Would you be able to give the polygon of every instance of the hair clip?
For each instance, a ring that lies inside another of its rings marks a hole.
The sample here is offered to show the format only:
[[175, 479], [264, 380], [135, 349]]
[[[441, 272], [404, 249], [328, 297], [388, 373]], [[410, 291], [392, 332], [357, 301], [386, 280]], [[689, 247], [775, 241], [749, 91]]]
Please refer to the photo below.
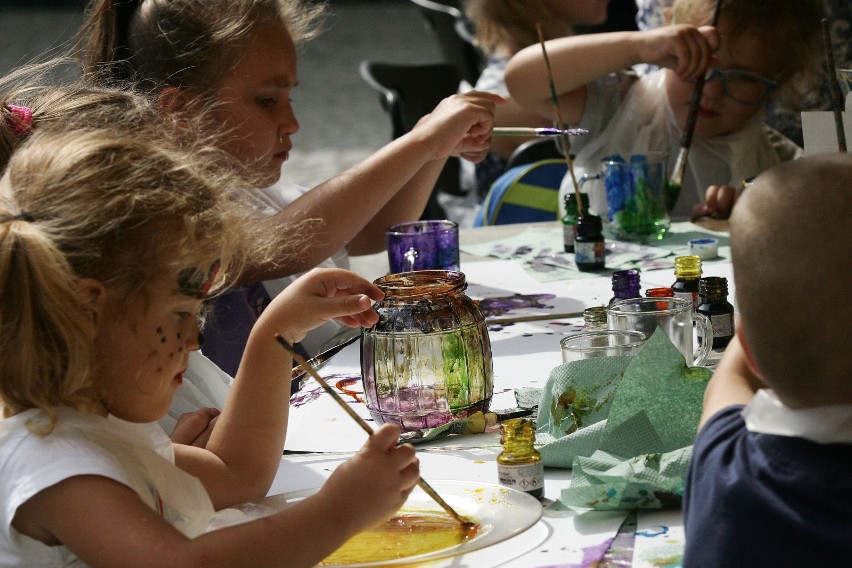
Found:
[[10, 116], [6, 119], [15, 134], [19, 137], [24, 137], [29, 134], [32, 128], [32, 123], [33, 115], [32, 110], [28, 107], [8, 104], [4, 106], [10, 111]]

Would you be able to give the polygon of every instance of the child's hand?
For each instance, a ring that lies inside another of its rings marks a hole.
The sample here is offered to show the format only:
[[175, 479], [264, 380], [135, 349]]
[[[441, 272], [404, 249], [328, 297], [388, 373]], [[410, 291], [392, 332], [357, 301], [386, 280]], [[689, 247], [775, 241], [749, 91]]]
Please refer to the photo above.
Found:
[[737, 200], [744, 190], [744, 187], [736, 188], [725, 185], [711, 185], [706, 190], [704, 202], [695, 206], [692, 218], [694, 220], [704, 217], [708, 217], [716, 219], [728, 219]]
[[420, 119], [411, 133], [426, 136], [436, 145], [432, 155], [436, 159], [452, 156], [460, 156], [474, 162], [482, 161], [490, 149], [491, 131], [494, 125], [494, 110], [497, 104], [505, 104], [505, 99], [497, 94], [479, 91], [470, 91], [463, 94], [457, 94], [446, 98], [429, 114]]
[[350, 271], [334, 268], [317, 268], [301, 276], [276, 297], [263, 313], [258, 321], [275, 329], [291, 342], [301, 341], [309, 331], [332, 319], [351, 327], [363, 326], [368, 327], [378, 322], [378, 313], [372, 308], [373, 302], [383, 298], [383, 292], [369, 281]]
[[672, 25], [640, 33], [639, 57], [642, 62], [653, 64], [671, 69], [683, 80], [695, 80], [704, 73], [710, 67], [713, 54], [719, 47], [719, 37], [717, 29], [711, 26], [704, 26], [697, 28], [691, 25]]
[[348, 516], [345, 522], [355, 522], [358, 532], [387, 518], [401, 507], [419, 480], [419, 463], [411, 444], [395, 445], [401, 430], [396, 425], [386, 424], [375, 431], [356, 455], [336, 469], [332, 475], [323, 486], [320, 492], [340, 515]]
[[215, 408], [204, 407], [192, 412], [183, 414], [177, 418], [176, 424], [171, 435], [171, 439], [173, 443], [188, 445], [204, 448], [208, 442], [214, 426], [220, 413], [219, 409]]

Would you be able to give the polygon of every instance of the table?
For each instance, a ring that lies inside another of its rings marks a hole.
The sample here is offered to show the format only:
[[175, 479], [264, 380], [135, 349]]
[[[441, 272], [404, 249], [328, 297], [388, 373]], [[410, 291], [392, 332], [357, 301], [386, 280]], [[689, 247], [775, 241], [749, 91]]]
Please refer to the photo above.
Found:
[[[570, 484], [571, 470], [547, 467], [545, 478], [545, 507], [542, 518], [532, 528], [504, 542], [465, 555], [429, 564], [433, 566], [475, 567], [502, 566], [509, 567], [582, 566], [595, 565], [610, 548], [610, 555], [618, 555], [619, 540], [612, 544], [628, 515], [625, 511], [577, 513], [557, 504], [561, 490]], [[513, 259], [499, 259], [471, 253], [490, 243], [505, 243], [528, 235], [561, 238], [561, 226], [553, 222], [464, 229], [459, 233], [462, 246], [461, 267], [468, 280], [468, 295], [475, 299], [520, 294], [551, 294], [555, 297], [544, 306], [532, 306], [507, 315], [540, 315], [581, 312], [586, 306], [606, 304], [612, 295], [610, 272], [562, 279], [538, 278], [535, 272]], [[269, 495], [319, 487], [333, 470], [359, 448], [367, 437], [338, 406], [317, 388], [302, 391], [292, 400], [285, 454]], [[543, 385], [551, 369], [561, 363], [559, 339], [566, 334], [579, 331], [583, 320], [575, 316], [519, 322], [513, 325], [489, 327], [493, 353], [494, 393], [491, 409], [516, 407], [514, 388]], [[428, 481], [452, 479], [491, 484], [497, 484], [495, 457], [501, 450], [497, 431], [475, 435], [449, 437], [418, 446], [422, 477]], [[660, 558], [675, 559], [666, 566], [677, 566], [678, 555], [682, 555], [683, 533], [679, 510], [659, 512], [640, 512], [628, 533], [627, 558], [622, 555], [618, 566], [625, 566], [632, 554], [632, 566], [655, 566]], [[322, 370], [323, 375], [332, 379], [360, 378], [358, 343], [339, 352]], [[727, 276], [733, 301], [733, 282], [726, 235], [710, 232], [720, 239], [720, 258], [704, 263], [704, 275]], [[677, 254], [687, 254], [686, 243], [698, 233], [706, 235], [707, 230], [688, 223], [673, 225], [673, 234], [662, 242]], [[353, 259], [353, 269], [371, 278], [384, 274], [388, 267], [385, 254]], [[642, 288], [672, 285], [673, 269], [669, 266], [642, 272]], [[369, 417], [365, 406], [351, 401], [361, 416]], [[673, 264], [673, 254], [666, 262]]]

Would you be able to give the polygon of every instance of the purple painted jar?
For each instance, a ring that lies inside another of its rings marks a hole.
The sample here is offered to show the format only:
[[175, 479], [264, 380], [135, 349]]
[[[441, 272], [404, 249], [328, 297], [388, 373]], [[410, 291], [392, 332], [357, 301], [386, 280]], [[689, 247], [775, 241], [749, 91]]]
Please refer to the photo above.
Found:
[[477, 306], [465, 293], [466, 281], [463, 272], [442, 270], [425, 270], [389, 275], [374, 281], [385, 293], [385, 298], [375, 305], [381, 319], [373, 326], [362, 331], [361, 366], [366, 403], [371, 414], [378, 423], [397, 423], [405, 432], [436, 427], [459, 418], [464, 418], [477, 411], [488, 411], [493, 392], [492, 354], [484, 318]]

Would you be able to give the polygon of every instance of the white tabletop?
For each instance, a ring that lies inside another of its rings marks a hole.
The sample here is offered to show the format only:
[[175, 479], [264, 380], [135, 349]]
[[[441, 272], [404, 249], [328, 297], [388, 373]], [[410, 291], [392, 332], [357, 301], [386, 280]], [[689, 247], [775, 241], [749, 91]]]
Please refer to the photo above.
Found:
[[[559, 338], [580, 329], [582, 319], [558, 317], [562, 313], [577, 313], [587, 306], [606, 304], [612, 296], [610, 271], [558, 280], [542, 280], [516, 260], [477, 256], [462, 252], [460, 265], [468, 280], [468, 295], [475, 299], [523, 294], [553, 295], [543, 307], [529, 308], [505, 316], [553, 315], [546, 319], [490, 327], [494, 374], [494, 397], [490, 408], [501, 409], [515, 407], [514, 388], [543, 385], [553, 367], [560, 365]], [[587, 566], [601, 558], [627, 516], [627, 511], [579, 513], [553, 506], [544, 509], [542, 519], [533, 527], [503, 543], [430, 565], [469, 567], [504, 566], [508, 567]], [[269, 495], [319, 487], [331, 472], [362, 445], [366, 436], [328, 396], [307, 388], [292, 403], [285, 450], [293, 453], [285, 455]], [[422, 477], [428, 481], [462, 480], [488, 484], [497, 484], [496, 456], [500, 451], [499, 435], [492, 433], [451, 437], [418, 447]], [[678, 566], [677, 557], [682, 554], [683, 536], [680, 511], [639, 512], [635, 543], [631, 542], [633, 566], [655, 566], [662, 553], [674, 561], [666, 566]], [[461, 247], [516, 238], [528, 229], [562, 232], [556, 222], [461, 229]], [[360, 378], [358, 343], [341, 350], [322, 370], [323, 376], [337, 378]], [[727, 238], [719, 233], [721, 258], [703, 263], [703, 275], [726, 276], [730, 282], [730, 301], [734, 296]], [[546, 468], [544, 504], [552, 504], [570, 482], [570, 469]], [[706, 231], [692, 224], [678, 224], [661, 246], [670, 246], [676, 254], [686, 254], [686, 240]], [[384, 254], [353, 259], [353, 269], [370, 277], [376, 277], [388, 270]], [[670, 286], [674, 280], [672, 267], [641, 272], [642, 287]], [[370, 418], [364, 405], [351, 400], [352, 407], [366, 418]]]

